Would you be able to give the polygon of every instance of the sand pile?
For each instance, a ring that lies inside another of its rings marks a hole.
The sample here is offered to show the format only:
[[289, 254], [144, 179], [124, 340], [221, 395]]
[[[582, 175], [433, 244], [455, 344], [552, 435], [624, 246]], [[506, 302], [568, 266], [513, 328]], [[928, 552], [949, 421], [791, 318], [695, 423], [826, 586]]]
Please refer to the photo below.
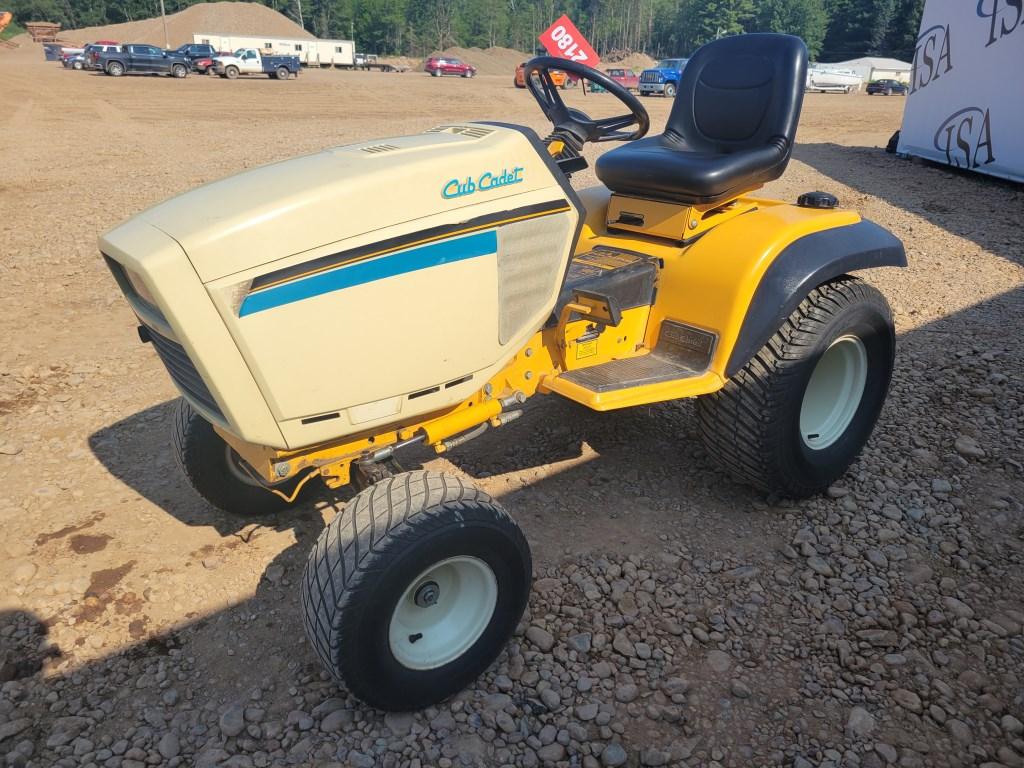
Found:
[[[262, 4], [247, 2], [214, 2], [197, 4], [167, 17], [167, 29], [170, 47], [175, 47], [192, 42], [195, 33], [210, 33], [228, 35], [264, 35], [289, 38], [310, 39], [314, 36], [280, 13]], [[112, 40], [120, 42], [145, 43], [163, 47], [165, 43], [162, 20], [158, 17], [139, 21], [62, 32], [61, 39], [74, 40], [83, 43], [98, 40]]]
[[[512, 76], [518, 64], [529, 59], [529, 55], [512, 49], [501, 47], [492, 47], [485, 49], [474, 47], [467, 48], [459, 47], [451, 47], [441, 52], [434, 52], [431, 56], [442, 56], [458, 58], [470, 64], [476, 68], [479, 75], [505, 75]], [[422, 70], [423, 66], [423, 60], [414, 63], [412, 68]]]

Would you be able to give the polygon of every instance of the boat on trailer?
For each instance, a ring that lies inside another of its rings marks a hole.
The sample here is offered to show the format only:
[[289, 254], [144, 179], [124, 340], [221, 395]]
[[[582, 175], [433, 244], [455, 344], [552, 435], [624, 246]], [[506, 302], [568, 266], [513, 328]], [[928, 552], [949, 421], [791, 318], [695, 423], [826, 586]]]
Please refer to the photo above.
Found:
[[840, 92], [847, 93], [860, 88], [863, 83], [861, 76], [850, 70], [844, 70], [832, 68], [818, 68], [814, 69], [808, 69], [805, 90], [821, 92]]

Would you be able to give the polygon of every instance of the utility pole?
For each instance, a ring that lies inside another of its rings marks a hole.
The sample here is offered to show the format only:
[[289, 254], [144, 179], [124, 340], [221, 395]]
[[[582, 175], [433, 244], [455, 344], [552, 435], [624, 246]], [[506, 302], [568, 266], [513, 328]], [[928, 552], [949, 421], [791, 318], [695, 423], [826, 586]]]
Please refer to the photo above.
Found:
[[169, 50], [169, 40], [166, 20], [165, 7], [164, 0], [160, 0], [160, 7], [163, 26], [165, 38], [165, 48]]

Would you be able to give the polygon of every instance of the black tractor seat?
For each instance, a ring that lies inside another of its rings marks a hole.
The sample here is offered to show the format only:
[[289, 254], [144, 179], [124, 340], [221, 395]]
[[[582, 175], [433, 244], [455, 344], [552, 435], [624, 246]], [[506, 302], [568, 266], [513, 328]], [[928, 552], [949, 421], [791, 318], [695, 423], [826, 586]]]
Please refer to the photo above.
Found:
[[612, 192], [688, 204], [714, 203], [782, 176], [789, 161], [801, 109], [806, 75], [807, 51], [800, 37], [775, 34], [748, 34], [719, 39], [700, 48], [686, 64], [664, 134], [628, 143], [599, 157], [596, 164], [597, 176]]

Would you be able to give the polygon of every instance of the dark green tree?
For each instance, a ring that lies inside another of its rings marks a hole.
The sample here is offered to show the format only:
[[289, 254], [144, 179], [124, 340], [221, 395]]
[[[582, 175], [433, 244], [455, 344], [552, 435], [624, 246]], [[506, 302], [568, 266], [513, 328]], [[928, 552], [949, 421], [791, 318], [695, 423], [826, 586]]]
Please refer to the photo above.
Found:
[[815, 60], [821, 50], [828, 24], [828, 18], [822, 0], [762, 0], [757, 3], [756, 12], [752, 21], [745, 30], [749, 32], [774, 32], [790, 34], [801, 37], [807, 46], [811, 59]]

